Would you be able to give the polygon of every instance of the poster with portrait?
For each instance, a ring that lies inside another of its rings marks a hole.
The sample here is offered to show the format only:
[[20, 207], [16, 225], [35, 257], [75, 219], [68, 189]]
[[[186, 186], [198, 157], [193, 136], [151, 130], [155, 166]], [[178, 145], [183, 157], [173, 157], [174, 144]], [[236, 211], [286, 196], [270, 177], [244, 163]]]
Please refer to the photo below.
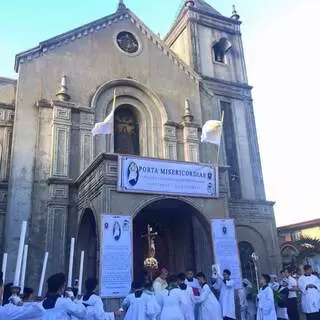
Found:
[[[215, 267], [216, 273], [222, 275], [224, 269], [229, 269], [231, 272], [231, 277], [235, 282], [235, 288], [239, 290], [242, 286], [242, 280], [240, 262], [236, 233], [235, 227], [233, 219], [211, 219], [211, 225], [213, 246], [215, 261]], [[214, 273], [214, 269], [212, 272]]]
[[102, 297], [113, 298], [118, 298], [127, 296], [131, 288], [132, 278], [133, 259], [132, 254], [132, 224], [130, 216], [104, 215], [103, 214], [101, 224], [101, 238], [100, 261], [100, 294]]

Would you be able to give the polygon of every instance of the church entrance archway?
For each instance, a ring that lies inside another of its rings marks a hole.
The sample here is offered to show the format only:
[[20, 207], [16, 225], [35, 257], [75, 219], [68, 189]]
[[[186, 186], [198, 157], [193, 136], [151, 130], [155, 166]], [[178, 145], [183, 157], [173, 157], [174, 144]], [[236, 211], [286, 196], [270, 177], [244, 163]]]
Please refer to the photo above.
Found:
[[97, 254], [98, 244], [97, 227], [94, 214], [91, 209], [87, 208], [84, 212], [81, 220], [78, 233], [77, 244], [77, 256], [80, 261], [80, 256], [81, 250], [84, 250], [85, 254], [84, 263], [84, 276], [83, 274], [84, 279], [91, 277], [97, 277]]
[[211, 269], [212, 259], [212, 249], [209, 224], [198, 210], [189, 204], [183, 201], [175, 199], [161, 199], [153, 202], [142, 209], [135, 217], [133, 221], [134, 272], [134, 277], [140, 277], [143, 271], [143, 262], [146, 257], [148, 248], [146, 239], [142, 237], [147, 231], [147, 227], [149, 224], [158, 235], [155, 239], [155, 257], [159, 263], [159, 267], [166, 267], [170, 273], [184, 272], [188, 268], [193, 268], [199, 271], [209, 273]]

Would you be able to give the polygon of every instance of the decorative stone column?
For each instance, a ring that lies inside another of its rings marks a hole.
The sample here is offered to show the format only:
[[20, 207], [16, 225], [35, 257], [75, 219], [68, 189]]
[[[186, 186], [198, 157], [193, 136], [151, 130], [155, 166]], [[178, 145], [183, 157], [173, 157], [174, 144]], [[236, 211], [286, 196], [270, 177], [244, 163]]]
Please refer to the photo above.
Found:
[[175, 160], [177, 160], [177, 129], [177, 124], [173, 123], [166, 123], [165, 126], [165, 134], [164, 138], [165, 144], [164, 143], [165, 149], [165, 153], [164, 151], [165, 157], [166, 159]]
[[92, 131], [91, 133], [94, 123], [94, 114], [86, 110], [87, 111], [81, 111], [80, 114], [80, 174], [89, 166], [93, 159], [93, 142]]
[[70, 154], [71, 128], [72, 124], [71, 111], [75, 104], [67, 101], [71, 99], [67, 90], [65, 75], [61, 80], [61, 85], [60, 89], [56, 95], [59, 100], [54, 100], [52, 103], [53, 112], [52, 127], [51, 153], [50, 176], [48, 180], [49, 188], [48, 210], [47, 217], [46, 250], [50, 252], [51, 257], [54, 257], [49, 264], [47, 273], [54, 272], [54, 270], [61, 270], [65, 263], [65, 255], [68, 211], [69, 197], [69, 186], [72, 181], [70, 174]]
[[186, 161], [195, 162], [199, 162], [200, 157], [199, 152], [199, 144], [198, 129], [199, 125], [198, 125], [193, 122], [193, 118], [194, 118], [191, 112], [191, 110], [190, 103], [188, 99], [185, 99], [184, 115], [183, 118], [184, 120], [182, 124], [183, 129], [184, 151], [184, 160]]

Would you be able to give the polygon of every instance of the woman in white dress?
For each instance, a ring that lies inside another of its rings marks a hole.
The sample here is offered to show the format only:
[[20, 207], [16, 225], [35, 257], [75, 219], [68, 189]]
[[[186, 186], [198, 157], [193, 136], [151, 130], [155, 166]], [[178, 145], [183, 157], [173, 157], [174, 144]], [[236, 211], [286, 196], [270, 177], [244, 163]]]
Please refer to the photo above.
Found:
[[269, 284], [271, 280], [270, 276], [265, 274], [261, 277], [260, 281], [260, 285], [261, 287], [258, 294], [257, 299], [258, 305], [257, 316], [257, 320], [275, 320], [277, 319], [275, 307], [274, 296], [273, 291]]
[[217, 299], [211, 290], [208, 284], [207, 283], [206, 277], [204, 273], [200, 272], [196, 276], [201, 286], [200, 296], [199, 297], [195, 297], [195, 302], [199, 304], [200, 305], [199, 312], [199, 320], [222, 320], [222, 311], [219, 303]]
[[160, 320], [185, 320], [182, 312], [183, 296], [180, 288], [177, 283], [177, 277], [173, 274], [169, 279], [169, 283], [168, 287], [159, 294], [159, 299], [162, 310], [160, 316]]
[[178, 279], [180, 290], [181, 288], [183, 298], [182, 305], [182, 310], [184, 315], [184, 319], [187, 320], [195, 320], [195, 312], [194, 308], [195, 304], [194, 299], [193, 289], [185, 283], [186, 281], [186, 274], [182, 273], [178, 275]]

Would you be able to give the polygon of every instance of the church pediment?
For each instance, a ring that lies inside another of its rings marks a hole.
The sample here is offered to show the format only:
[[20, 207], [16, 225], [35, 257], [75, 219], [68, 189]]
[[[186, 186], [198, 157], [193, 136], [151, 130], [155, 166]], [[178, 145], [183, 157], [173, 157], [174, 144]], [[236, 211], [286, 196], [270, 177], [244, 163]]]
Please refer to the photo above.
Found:
[[[17, 54], [15, 60], [15, 71], [18, 73], [19, 65], [36, 59], [59, 48], [84, 38], [95, 33], [101, 32], [111, 26], [120, 22], [126, 21], [133, 25], [142, 33], [165, 55], [172, 61], [191, 78], [197, 81], [200, 80], [200, 76], [191, 68], [186, 64], [155, 34], [130, 10], [124, 7], [119, 6], [118, 10], [113, 14], [107, 16], [87, 24], [47, 40], [39, 43], [38, 46], [24, 52]], [[134, 50], [134, 49], [125, 37], [125, 33], [123, 39], [116, 39], [119, 45], [121, 40], [124, 46], [129, 46], [127, 50]]]

